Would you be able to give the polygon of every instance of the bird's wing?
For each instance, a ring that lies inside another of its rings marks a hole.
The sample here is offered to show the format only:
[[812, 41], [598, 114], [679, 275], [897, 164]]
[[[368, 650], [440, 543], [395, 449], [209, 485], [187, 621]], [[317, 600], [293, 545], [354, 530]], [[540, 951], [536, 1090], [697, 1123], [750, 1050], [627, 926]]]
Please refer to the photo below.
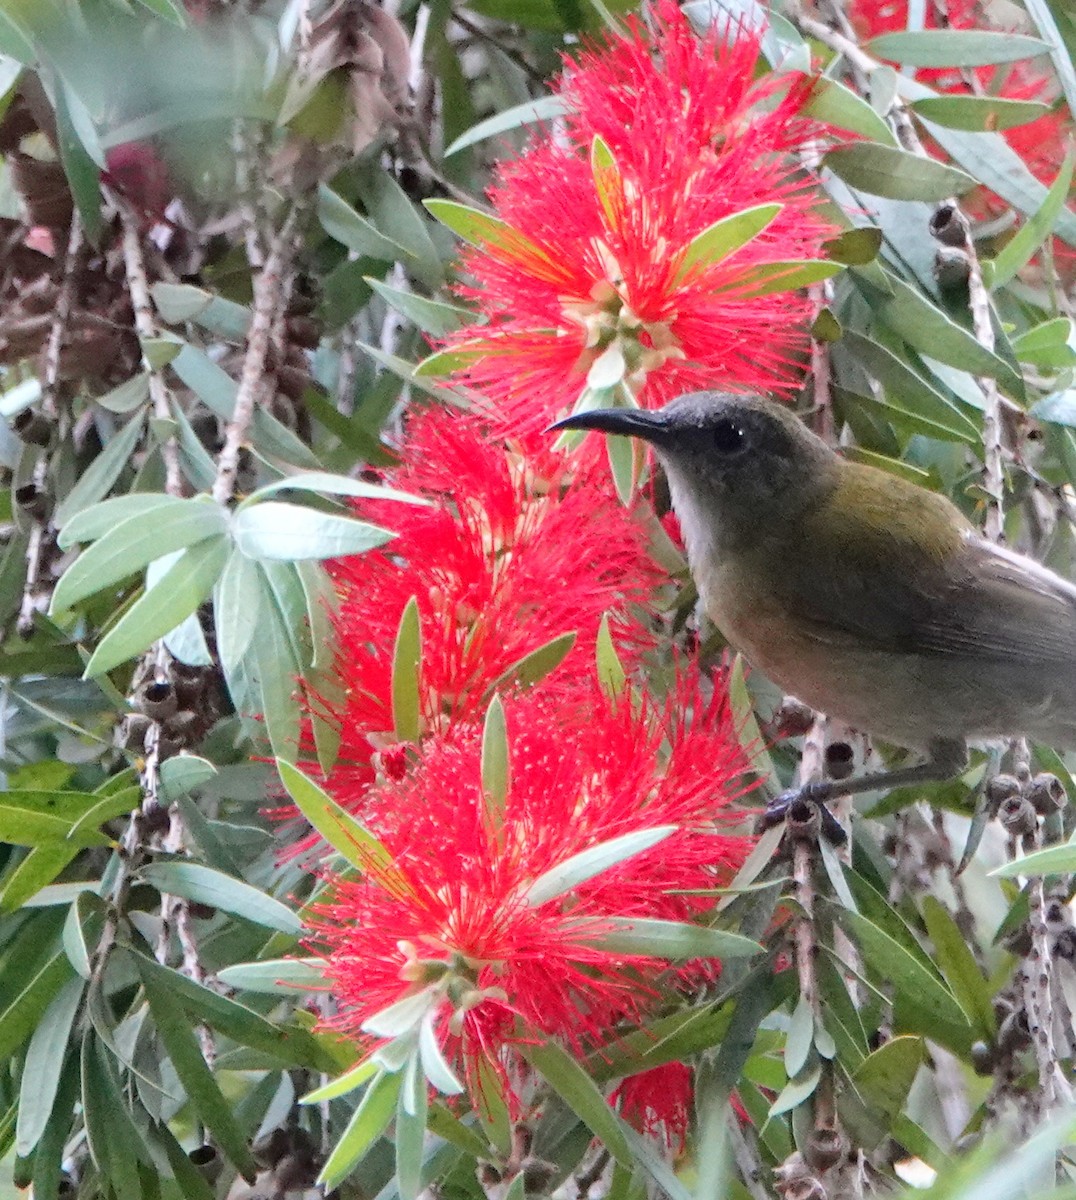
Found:
[[887, 558], [867, 564], [822, 543], [811, 571], [783, 571], [780, 587], [788, 606], [817, 640], [836, 644], [867, 639], [875, 648], [913, 655], [988, 656], [996, 661], [1052, 666], [1067, 672], [1076, 671], [1076, 586], [1033, 561], [993, 545], [974, 532], [963, 533], [958, 547], [941, 562], [918, 561], [916, 547], [896, 539]]

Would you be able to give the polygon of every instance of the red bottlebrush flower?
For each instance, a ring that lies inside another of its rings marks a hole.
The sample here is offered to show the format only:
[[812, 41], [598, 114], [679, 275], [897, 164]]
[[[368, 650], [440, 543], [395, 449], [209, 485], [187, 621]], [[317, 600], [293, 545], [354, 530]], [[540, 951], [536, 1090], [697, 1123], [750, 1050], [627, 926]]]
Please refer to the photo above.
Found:
[[694, 1096], [692, 1069], [682, 1062], [671, 1062], [627, 1078], [621, 1082], [610, 1097], [611, 1103], [618, 1103], [622, 1116], [639, 1131], [653, 1135], [662, 1135], [674, 1153], [683, 1149], [690, 1120]]
[[[436, 1035], [449, 1061], [462, 1063], [470, 1078], [479, 1056], [497, 1065], [505, 1045], [538, 1037], [562, 1038], [577, 1050], [603, 1042], [622, 1021], [636, 1021], [658, 996], [657, 978], [670, 964], [661, 958], [609, 949], [601, 944], [616, 917], [688, 920], [710, 906], [711, 899], [684, 890], [719, 887], [743, 860], [751, 840], [727, 835], [721, 828], [740, 815], [728, 807], [740, 793], [744, 761], [725, 694], [719, 686], [706, 702], [696, 673], [686, 672], [665, 708], [646, 700], [612, 702], [594, 681], [576, 697], [588, 713], [586, 721], [559, 722], [560, 701], [539, 691], [514, 695], [505, 701], [511, 779], [501, 805], [492, 807], [483, 786], [481, 730], [465, 728], [431, 742], [407, 778], [370, 789], [365, 814], [394, 858], [391, 872], [373, 867], [367, 879], [336, 882], [329, 902], [321, 906], [313, 929], [342, 1012], [335, 1024], [356, 1032], [387, 1007], [428, 988]], [[584, 850], [627, 834], [669, 825], [677, 827], [664, 841], [541, 903], [528, 903], [527, 892], [536, 879]]]
[[[759, 264], [816, 257], [830, 229], [817, 215], [815, 194], [794, 175], [790, 152], [818, 130], [799, 114], [807, 92], [775, 77], [754, 81], [759, 35], [744, 30], [732, 41], [714, 32], [699, 38], [671, 0], [661, 0], [653, 35], [635, 20], [629, 33], [567, 65], [557, 90], [568, 106], [564, 134], [539, 141], [515, 161], [502, 165], [490, 196], [496, 215], [510, 227], [464, 254], [464, 265], [476, 283], [459, 289], [489, 321], [445, 339], [443, 347], [465, 351], [457, 378], [495, 400], [506, 428], [523, 433], [540, 429], [577, 400], [598, 358], [610, 369], [591, 376], [592, 387], [623, 379], [643, 405], [656, 406], [680, 392], [715, 384], [759, 392], [792, 387], [807, 340], [811, 302], [799, 291], [752, 295], [743, 278]], [[771, 201], [784, 206], [770, 225], [733, 255], [685, 268], [685, 255], [694, 238], [720, 219]]]
[[400, 775], [404, 764], [392, 749], [392, 660], [396, 632], [409, 598], [417, 599], [422, 643], [420, 689], [425, 732], [433, 733], [462, 722], [481, 720], [494, 687], [517, 662], [564, 634], [577, 635], [571, 651], [541, 686], [562, 695], [592, 673], [598, 629], [606, 612], [621, 657], [629, 668], [654, 641], [628, 611], [647, 602], [660, 575], [646, 553], [644, 531], [608, 491], [607, 476], [547, 449], [530, 454], [491, 438], [480, 417], [432, 408], [412, 419], [405, 448], [408, 461], [393, 475], [393, 486], [433, 501], [429, 508], [387, 502], [363, 503], [362, 515], [400, 534], [386, 548], [335, 562], [333, 569], [341, 603], [335, 615], [336, 673], [347, 699], [335, 716], [342, 730], [340, 761], [329, 784], [342, 804], [356, 809], [375, 774], [370, 756], [380, 747], [382, 774]]

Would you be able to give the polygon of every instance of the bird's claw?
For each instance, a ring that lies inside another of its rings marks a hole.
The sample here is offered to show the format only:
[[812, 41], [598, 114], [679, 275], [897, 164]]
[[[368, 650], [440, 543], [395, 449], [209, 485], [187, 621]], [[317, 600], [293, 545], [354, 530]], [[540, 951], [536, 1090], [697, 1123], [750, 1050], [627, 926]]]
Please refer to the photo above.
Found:
[[847, 833], [824, 803], [834, 794], [832, 784], [828, 782], [808, 784], [783, 792], [768, 804], [758, 821], [757, 832], [763, 833], [777, 825], [786, 823], [790, 832], [815, 841], [821, 833], [834, 846], [843, 846], [847, 841]]

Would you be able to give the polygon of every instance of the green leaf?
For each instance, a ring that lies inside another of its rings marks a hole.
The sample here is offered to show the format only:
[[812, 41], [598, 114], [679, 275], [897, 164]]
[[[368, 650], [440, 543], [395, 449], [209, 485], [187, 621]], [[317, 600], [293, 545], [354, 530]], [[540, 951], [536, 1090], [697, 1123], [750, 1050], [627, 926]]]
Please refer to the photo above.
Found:
[[393, 878], [392, 888], [401, 886], [409, 892], [405, 880], [395, 870], [391, 854], [383, 844], [316, 784], [290, 763], [278, 758], [276, 765], [283, 785], [306, 819], [345, 860], [361, 871], [375, 870], [381, 879]]
[[134, 493], [105, 500], [69, 518], [63, 527], [58, 538], [60, 548], [66, 550], [79, 543], [92, 542], [106, 534], [118, 524], [132, 517], [146, 517], [150, 514], [168, 510], [174, 513], [185, 513], [189, 511], [190, 501], [157, 493]]
[[74, 1023], [82, 998], [84, 985], [82, 979], [71, 979], [61, 990], [45, 1011], [33, 1032], [28, 1046], [22, 1074], [16, 1129], [16, 1153], [24, 1158], [34, 1149], [45, 1130], [55, 1101]]
[[88, 131], [94, 143], [96, 136], [82, 101], [62, 80], [55, 90], [54, 106], [58, 146], [61, 162], [88, 242], [95, 246], [99, 244], [103, 228], [100, 182], [100, 167], [94, 156], [103, 157], [98, 143], [91, 152], [82, 135]]
[[419, 329], [436, 337], [440, 337], [452, 332], [464, 325], [474, 321], [476, 315], [469, 310], [450, 304], [391, 287], [368, 275], [366, 281], [370, 288], [379, 295], [393, 308], [411, 321]]
[[1035, 876], [1065, 874], [1076, 871], [1076, 842], [1067, 842], [1050, 846], [1013, 859], [989, 871], [990, 876], [1005, 878], [1013, 878], [1022, 875]]
[[487, 814], [491, 829], [498, 834], [503, 827], [506, 803], [510, 785], [510, 757], [504, 709], [499, 696], [495, 693], [488, 706], [484, 724], [481, 751], [481, 778]]
[[340, 1054], [331, 1044], [294, 1024], [275, 1024], [256, 1011], [146, 957], [140, 957], [137, 962], [140, 972], [153, 976], [162, 992], [171, 994], [173, 1009], [178, 1005], [193, 1023], [205, 1023], [239, 1044], [258, 1050], [289, 1065], [330, 1072], [340, 1069]]
[[364, 206], [377, 229], [403, 248], [405, 256], [403, 262], [409, 272], [432, 291], [444, 282], [444, 269], [437, 249], [432, 240], [426, 223], [405, 191], [390, 173], [374, 162], [368, 161], [362, 170], [357, 173], [358, 191]]
[[143, 371], [115, 387], [103, 395], [95, 397], [95, 403], [116, 414], [126, 414], [143, 405], [149, 399], [149, 388], [150, 372]]
[[363, 1098], [329, 1157], [317, 1179], [328, 1193], [344, 1180], [386, 1129], [394, 1113], [402, 1081], [401, 1073], [380, 1072], [369, 1084]]
[[763, 780], [774, 783], [779, 779], [766, 742], [762, 735], [747, 686], [743, 657], [737, 653], [733, 661], [728, 684], [729, 699], [733, 710], [735, 725], [740, 743], [747, 755], [751, 770]]
[[416, 1200], [422, 1187], [424, 1153], [429, 1099], [427, 1082], [420, 1068], [417, 1053], [412, 1056], [403, 1072], [404, 1078], [398, 1095], [395, 1128], [395, 1152], [396, 1176], [400, 1200]]
[[836, 80], [823, 77], [815, 80], [802, 111], [806, 115], [837, 128], [858, 134], [873, 141], [897, 147], [897, 139], [887, 123], [868, 102], [851, 89]]
[[610, 1154], [618, 1161], [629, 1167], [633, 1164], [633, 1157], [617, 1117], [598, 1087], [580, 1064], [564, 1049], [554, 1043], [535, 1044], [521, 1043], [518, 1051], [545, 1080], [592, 1133], [603, 1142]]
[[453, 201], [441, 199], [430, 199], [422, 202], [428, 211], [439, 221], [467, 242], [487, 251], [499, 251], [513, 258], [535, 258], [551, 264], [551, 259], [544, 250], [518, 230], [499, 218], [481, 210]]
[[479, 122], [451, 142], [443, 152], [443, 157], [447, 158], [466, 148], [489, 138], [529, 124], [555, 119], [564, 115], [568, 110], [566, 103], [560, 96], [548, 95], [515, 105]]
[[160, 765], [160, 782], [164, 798], [168, 802], [178, 800], [180, 796], [187, 795], [215, 778], [218, 773], [216, 766], [207, 759], [185, 751], [168, 759]]
[[70, 906], [63, 928], [62, 943], [69, 961], [79, 975], [85, 980], [90, 980], [92, 973], [92, 963], [105, 923], [106, 906], [101, 897], [91, 890], [85, 890], [78, 895]]
[[844, 269], [843, 264], [830, 260], [790, 260], [778, 262], [760, 263], [749, 268], [722, 286], [720, 290], [734, 292], [736, 300], [747, 300], [774, 293], [793, 290], [811, 285], [839, 274]]
[[78, 854], [80, 846], [64, 842], [54, 842], [35, 845], [13, 871], [7, 875], [0, 893], [0, 912], [11, 913], [24, 906], [53, 881]]
[[[33, 846], [67, 842], [74, 847], [108, 845], [110, 840], [97, 830], [83, 830], [77, 836], [72, 833], [77, 817], [61, 815], [27, 806], [18, 793], [0, 793], [0, 841], [20, 845]], [[53, 795], [64, 796], [69, 794], [39, 792], [43, 802]]]
[[114, 1075], [111, 1058], [96, 1035], [89, 1030], [83, 1035], [81, 1051], [82, 1100], [83, 1118], [90, 1156], [102, 1179], [107, 1180], [117, 1195], [138, 1195], [141, 1191], [137, 1166], [142, 1157], [139, 1153], [141, 1140], [132, 1123]]
[[638, 830], [602, 842], [572, 856], [535, 879], [521, 898], [528, 906], [537, 907], [567, 892], [616, 865], [658, 844], [677, 830], [675, 825], [666, 825], [647, 829]]
[[[106, 672], [143, 651], [155, 641], [176, 627], [209, 597], [227, 560], [228, 540], [222, 537], [203, 540], [185, 550], [168, 569], [123, 615], [100, 642], [86, 666], [84, 677], [89, 678]], [[86, 553], [90, 553], [103, 543], [99, 542]]]
[[965, 172], [916, 154], [876, 143], [862, 142], [835, 148], [824, 156], [823, 165], [848, 184], [870, 194], [900, 200], [920, 200], [928, 202], [938, 202], [976, 187], [976, 180]]
[[226, 677], [230, 677], [244, 659], [261, 624], [262, 589], [260, 575], [256, 564], [237, 548], [229, 556], [220, 576], [214, 597], [214, 616], [218, 652]]
[[233, 534], [237, 547], [250, 558], [290, 561], [329, 558], [361, 553], [384, 544], [396, 535], [392, 532], [355, 519], [284, 502], [265, 501], [236, 511], [233, 523]]
[[752, 939], [723, 930], [669, 920], [612, 917], [603, 919], [602, 924], [609, 929], [594, 937], [583, 935], [588, 944], [597, 945], [612, 953], [648, 955], [676, 960], [707, 957], [726, 959], [748, 957], [764, 952], [764, 948]]
[[922, 910], [927, 930], [935, 949], [935, 961], [962, 1008], [974, 1021], [982, 1038], [990, 1043], [996, 1035], [997, 1023], [992, 1000], [992, 989], [979, 967], [965, 937], [948, 911], [933, 895], [923, 897]]
[[324, 989], [327, 977], [318, 965], [319, 959], [289, 959], [264, 960], [232, 965], [217, 971], [217, 978], [230, 988], [267, 994], [281, 994], [296, 997], [298, 992]]
[[826, 258], [847, 266], [865, 266], [873, 262], [878, 256], [884, 237], [883, 231], [875, 226], [863, 226], [845, 230], [843, 233], [822, 243], [822, 250]]
[[[1054, 69], [1061, 86], [1070, 114], [1076, 115], [1076, 67], [1073, 60], [1071, 43], [1067, 48], [1049, 3], [1044, 0], [1025, 0], [1024, 6], [1034, 22], [1047, 45]], [[1069, 10], [1069, 19], [1071, 22], [1071, 10]]]
[[974, 421], [903, 360], [877, 342], [854, 330], [846, 329], [841, 342], [883, 386], [887, 405], [921, 426], [921, 431], [933, 436], [975, 445], [981, 441], [981, 431]]
[[188, 1020], [177, 1009], [173, 994], [157, 973], [162, 969], [137, 954], [130, 957], [138, 970], [160, 1038], [195, 1112], [210, 1130], [222, 1149], [248, 1181], [253, 1181], [259, 1170], [232, 1110], [232, 1106], [222, 1093], [212, 1073], [206, 1064]]
[[398, 742], [408, 742], [418, 745], [421, 739], [423, 719], [421, 701], [422, 640], [417, 599], [413, 595], [405, 607], [400, 620], [395, 641], [391, 678], [392, 709], [395, 737]]
[[577, 637], [576, 633], [570, 632], [558, 636], [528, 654], [509, 667], [494, 683], [494, 688], [504, 688], [514, 682], [523, 687], [529, 687], [539, 682], [556, 669], [571, 650]]
[[873, 56], [908, 66], [932, 68], [981, 66], [1012, 62], [1044, 55], [1050, 48], [1040, 39], [1005, 31], [931, 29], [917, 31], [886, 33], [867, 42], [864, 48]]
[[366, 1058], [336, 1079], [303, 1096], [298, 1102], [305, 1105], [317, 1104], [337, 1098], [361, 1086], [380, 1070], [373, 1058]]
[[614, 701], [624, 693], [627, 682], [627, 676], [616, 650], [610, 633], [608, 613], [602, 615], [596, 642], [596, 665], [599, 684], [604, 692]]
[[318, 198], [318, 218], [326, 233], [355, 253], [390, 263], [395, 262], [407, 255], [405, 248], [383, 234], [369, 221], [362, 216], [325, 183], [319, 185]]
[[[143, 513], [120, 520], [83, 552], [61, 578], [54, 593], [50, 611], [53, 615], [67, 611], [83, 599], [142, 570], [153, 560], [224, 533], [227, 527], [225, 513], [215, 504], [194, 499], [178, 501], [168, 505], [147, 506]], [[88, 518], [92, 509], [82, 516]]]
[[936, 96], [913, 101], [910, 107], [919, 115], [946, 127], [975, 132], [1005, 130], [1034, 121], [1052, 110], [1049, 105], [1028, 101], [1012, 100], [991, 96]]
[[992, 261], [990, 288], [995, 290], [1011, 280], [1028, 262], [1050, 235], [1060, 215], [1064, 209], [1076, 162], [1076, 155], [1070, 150], [1056, 179], [1049, 189], [1037, 211], [1006, 244]]
[[864, 1101], [874, 1115], [890, 1120], [903, 1112], [915, 1077], [925, 1058], [925, 1047], [921, 1038], [912, 1036], [898, 1036], [891, 1039], [867, 1056], [852, 1072], [852, 1080]]
[[[40, 1024], [44, 1014], [60, 991], [75, 975], [64, 952], [58, 952], [47, 959], [0, 1015], [0, 1061], [7, 1061]], [[18, 986], [18, 980], [12, 980], [13, 986]]]
[[888, 934], [862, 914], [841, 908], [837, 918], [858, 944], [865, 960], [880, 977], [893, 985], [919, 1025], [929, 1026], [917, 1030], [951, 1046], [953, 1042], [946, 1029], [966, 1031], [969, 1023], [967, 1015], [951, 991], [913, 955]]
[[873, 307], [877, 316], [897, 334], [922, 353], [938, 361], [971, 373], [990, 376], [998, 380], [1007, 391], [1019, 395], [1023, 389], [1022, 381], [1013, 368], [998, 355], [985, 347], [968, 331], [953, 321], [919, 291], [887, 271], [886, 278], [891, 294], [876, 296]]
[[284, 904], [249, 884], [206, 866], [184, 862], [156, 862], [145, 865], [139, 872], [140, 878], [161, 892], [179, 896], [205, 904], [281, 932], [297, 936], [304, 927], [298, 916]]
[[683, 252], [683, 256], [674, 278], [674, 283], [683, 280], [699, 267], [703, 269], [731, 255], [752, 241], [771, 224], [782, 211], [783, 205], [776, 203], [768, 203], [755, 206], [716, 221], [694, 237]]
[[616, 227], [618, 207], [618, 197], [622, 191], [621, 175], [614, 154], [601, 135], [595, 134], [591, 142], [590, 165], [596, 194], [608, 226], [612, 228]]
[[144, 423], [140, 415], [132, 419], [120, 431], [112, 437], [101, 452], [81, 475], [76, 484], [57, 508], [54, 519], [57, 525], [64, 527], [74, 515], [100, 500], [113, 486], [131, 457], [141, 438], [144, 428]]

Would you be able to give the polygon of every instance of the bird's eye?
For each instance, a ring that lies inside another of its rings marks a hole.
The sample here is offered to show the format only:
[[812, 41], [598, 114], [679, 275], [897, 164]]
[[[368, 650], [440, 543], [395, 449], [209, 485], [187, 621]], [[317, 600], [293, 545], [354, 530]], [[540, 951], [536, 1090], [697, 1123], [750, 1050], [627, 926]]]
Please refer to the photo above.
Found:
[[721, 454], [727, 454], [738, 450], [743, 446], [745, 434], [742, 426], [732, 419], [728, 418], [723, 418], [716, 421], [712, 428], [712, 447]]

